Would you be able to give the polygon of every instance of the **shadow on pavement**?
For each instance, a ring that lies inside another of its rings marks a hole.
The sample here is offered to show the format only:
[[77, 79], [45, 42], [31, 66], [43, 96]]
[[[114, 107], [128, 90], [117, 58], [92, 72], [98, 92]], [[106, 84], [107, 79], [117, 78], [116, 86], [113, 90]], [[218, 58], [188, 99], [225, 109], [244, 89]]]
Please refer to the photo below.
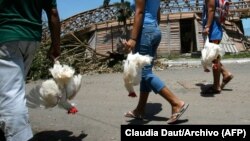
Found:
[[[202, 97], [214, 97], [215, 94], [220, 94], [218, 93], [206, 93], [207, 90], [213, 86], [213, 84], [206, 84], [206, 85], [202, 83], [197, 83], [196, 86], [199, 86], [201, 90], [201, 92], [200, 93]], [[233, 89], [222, 89], [221, 92], [224, 91], [233, 91]]]
[[5, 136], [4, 138], [4, 133], [1, 129], [0, 132], [0, 141], [6, 141]]
[[82, 141], [87, 135], [88, 134], [81, 133], [79, 136], [75, 137], [77, 136], [72, 136], [73, 134], [73, 132], [64, 130], [59, 130], [61, 131], [44, 131], [36, 133], [32, 139], [28, 141]]
[[224, 89], [226, 88], [222, 89], [222, 91], [233, 91], [233, 89]]
[[211, 87], [212, 87], [213, 84], [209, 84], [197, 83], [196, 86], [199, 86], [201, 90], [200, 95], [203, 97], [214, 97], [215, 93], [206, 93], [207, 90]]
[[147, 103], [146, 106], [146, 112], [144, 116], [146, 116], [142, 119], [129, 118], [131, 119], [127, 120], [128, 124], [129, 125], [141, 125], [149, 123], [149, 122], [154, 120], [161, 121], [166, 120], [168, 119], [164, 117], [154, 116], [157, 115], [161, 110], [162, 112], [162, 104], [158, 103]]
[[[157, 116], [156, 115], [162, 111], [162, 104], [158, 103], [147, 103], [146, 108], [146, 113], [144, 118], [143, 119], [139, 119], [131, 118], [128, 120], [127, 119], [128, 125], [143, 125], [148, 123], [152, 121], [166, 121], [166, 126], [167, 124], [168, 117], [167, 119], [167, 117], [163, 117]], [[174, 124], [178, 124], [183, 123], [189, 121], [186, 119], [182, 119], [184, 120], [179, 120], [174, 123]]]

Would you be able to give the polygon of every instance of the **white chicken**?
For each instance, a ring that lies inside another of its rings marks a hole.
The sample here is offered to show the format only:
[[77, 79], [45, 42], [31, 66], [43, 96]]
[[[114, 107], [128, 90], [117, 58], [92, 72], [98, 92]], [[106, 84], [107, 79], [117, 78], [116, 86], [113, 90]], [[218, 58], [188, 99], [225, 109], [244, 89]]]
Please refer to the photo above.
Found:
[[78, 92], [81, 86], [82, 79], [82, 75], [78, 74], [79, 75], [74, 75], [75, 71], [73, 68], [67, 65], [62, 65], [57, 61], [56, 61], [53, 67], [49, 69], [49, 70], [53, 77], [53, 79], [45, 80], [47, 81], [42, 82], [42, 84], [35, 87], [26, 95], [27, 102], [27, 106], [31, 108], [35, 108], [39, 107], [50, 108], [54, 107], [58, 105], [58, 106], [67, 110], [69, 114], [73, 114], [77, 112], [79, 111], [74, 107], [75, 106], [67, 101], [70, 100], [74, 98]]
[[153, 57], [151, 57], [148, 55], [141, 55], [138, 53], [133, 54], [131, 51], [127, 56], [127, 58], [123, 63], [124, 67], [123, 74], [123, 78], [125, 86], [125, 87], [129, 93], [128, 97], [129, 96], [132, 97], [136, 97], [136, 94], [134, 90], [134, 86], [138, 85], [140, 83], [141, 79], [141, 73], [142, 69], [145, 65], [149, 65], [152, 61]]
[[225, 52], [220, 45], [214, 43], [210, 43], [208, 37], [207, 38], [205, 42], [204, 49], [203, 47], [201, 54], [202, 52], [201, 63], [203, 67], [205, 72], [209, 72], [209, 67], [212, 67], [212, 61], [216, 59], [217, 58], [219, 57], [217, 56], [223, 57], [225, 53]]

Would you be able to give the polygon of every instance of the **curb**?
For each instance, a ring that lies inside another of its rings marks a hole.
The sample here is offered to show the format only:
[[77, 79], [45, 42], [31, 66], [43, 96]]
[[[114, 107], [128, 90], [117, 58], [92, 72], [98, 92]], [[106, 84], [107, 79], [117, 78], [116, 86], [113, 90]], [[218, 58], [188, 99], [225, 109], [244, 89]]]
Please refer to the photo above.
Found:
[[[163, 63], [164, 65], [173, 66], [199, 66], [201, 65], [201, 61], [199, 60], [190, 60], [186, 59], [188, 60], [175, 60], [177, 61], [172, 60], [164, 61]], [[242, 63], [246, 63], [250, 62], [250, 58], [244, 58], [242, 59], [225, 59], [221, 61], [224, 64], [228, 64], [237, 63], [241, 64]]]

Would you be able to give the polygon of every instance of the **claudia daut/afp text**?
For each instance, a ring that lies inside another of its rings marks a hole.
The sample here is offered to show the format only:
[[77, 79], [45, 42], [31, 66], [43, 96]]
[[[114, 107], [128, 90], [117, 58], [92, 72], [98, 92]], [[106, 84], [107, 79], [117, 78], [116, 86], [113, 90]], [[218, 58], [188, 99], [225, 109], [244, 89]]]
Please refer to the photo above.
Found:
[[187, 136], [194, 137], [223, 137], [221, 138], [230, 137], [236, 137], [245, 138], [247, 133], [245, 129], [223, 129], [219, 130], [201, 129], [197, 130], [187, 129], [169, 130], [167, 129], [153, 130], [155, 129], [139, 130], [131, 129], [127, 128], [129, 129], [124, 130], [124, 135], [128, 137], [135, 137], [156, 136], [156, 137], [163, 136], [169, 136], [173, 137], [174, 136], [183, 137]]

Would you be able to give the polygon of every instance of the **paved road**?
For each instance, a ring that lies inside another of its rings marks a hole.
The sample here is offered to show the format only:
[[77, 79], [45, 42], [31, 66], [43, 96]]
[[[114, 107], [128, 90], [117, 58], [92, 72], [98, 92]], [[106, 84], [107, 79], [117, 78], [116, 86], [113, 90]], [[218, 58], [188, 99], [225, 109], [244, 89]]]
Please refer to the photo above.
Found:
[[[78, 107], [79, 111], [76, 115], [69, 115], [62, 109], [57, 108], [49, 109], [30, 109], [30, 119], [35, 135], [34, 140], [39, 141], [120, 141], [120, 125], [134, 124], [145, 125], [167, 125], [166, 122], [171, 113], [170, 105], [161, 97], [152, 93], [149, 97], [146, 114], [147, 119], [143, 120], [144, 121], [125, 118], [123, 115], [125, 111], [132, 110], [136, 105], [139, 98], [129, 98], [123, 84], [121, 72], [116, 74], [105, 74], [84, 76], [82, 86], [80, 91], [76, 98], [72, 101]], [[165, 70], [155, 72], [176, 95], [190, 104], [189, 108], [179, 121], [178, 124], [184, 125], [207, 124], [250, 124], [250, 98], [249, 94], [250, 86], [250, 65], [249, 61], [235, 61], [224, 64], [235, 76], [233, 80], [226, 86], [224, 91], [220, 94], [212, 95], [201, 95], [201, 89], [212, 83], [212, 73], [205, 73], [200, 65], [191, 65], [171, 67]], [[37, 83], [30, 83], [26, 85], [28, 91]], [[138, 93], [138, 85], [136, 89]]]

